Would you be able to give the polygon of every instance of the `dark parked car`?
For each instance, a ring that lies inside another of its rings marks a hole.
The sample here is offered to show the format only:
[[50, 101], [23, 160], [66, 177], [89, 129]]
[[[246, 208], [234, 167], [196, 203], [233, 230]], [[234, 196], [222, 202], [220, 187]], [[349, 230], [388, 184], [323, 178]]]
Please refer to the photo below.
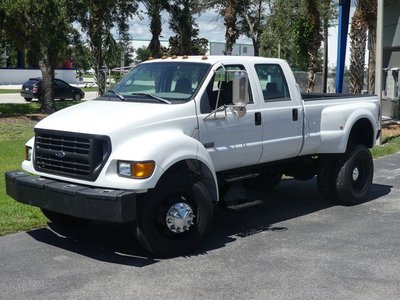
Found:
[[[59, 79], [54, 79], [54, 98], [63, 100], [68, 99], [72, 99], [78, 101], [84, 98], [84, 92], [79, 88], [70, 85], [64, 81]], [[23, 84], [20, 93], [23, 98], [27, 101], [31, 101], [33, 98], [40, 99], [42, 95], [42, 78], [31, 78]]]

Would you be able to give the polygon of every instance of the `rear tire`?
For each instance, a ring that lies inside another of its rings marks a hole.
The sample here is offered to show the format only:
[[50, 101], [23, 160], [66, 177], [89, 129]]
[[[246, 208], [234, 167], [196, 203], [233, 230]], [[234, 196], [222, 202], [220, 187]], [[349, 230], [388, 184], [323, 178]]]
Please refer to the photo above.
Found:
[[78, 226], [90, 224], [91, 220], [84, 219], [72, 216], [67, 215], [53, 211], [48, 210], [43, 208], [41, 208], [42, 213], [52, 222], [57, 225], [68, 227], [71, 226]]
[[354, 205], [363, 202], [366, 198], [370, 190], [372, 185], [374, 168], [372, 156], [368, 148], [363, 145], [358, 145], [353, 148], [341, 159], [340, 158], [336, 164], [336, 170], [337, 174], [336, 181], [336, 188], [337, 198], [339, 202], [345, 205]]
[[322, 195], [329, 200], [348, 206], [362, 203], [366, 198], [372, 185], [373, 175], [374, 169], [372, 156], [368, 148], [363, 145], [356, 145], [355, 147], [350, 147], [346, 153], [342, 155], [334, 155], [321, 158], [317, 180], [319, 190]]
[[33, 98], [24, 98], [26, 101], [31, 102]]
[[186, 253], [198, 245], [210, 226], [212, 219], [212, 205], [211, 198], [206, 188], [203, 184], [187, 174], [181, 176], [177, 175], [171, 175], [161, 181], [153, 191], [149, 192], [148, 197], [144, 198], [140, 204], [140, 211], [136, 226], [136, 235], [141, 245], [151, 252], [158, 256], [165, 257], [177, 256]]

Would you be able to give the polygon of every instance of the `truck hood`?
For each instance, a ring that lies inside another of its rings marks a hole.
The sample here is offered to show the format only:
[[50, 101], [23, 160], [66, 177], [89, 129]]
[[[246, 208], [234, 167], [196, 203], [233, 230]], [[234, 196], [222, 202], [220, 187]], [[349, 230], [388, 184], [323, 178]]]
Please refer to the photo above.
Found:
[[182, 104], [170, 104], [133, 102], [113, 101], [102, 101], [96, 100], [86, 102], [66, 108], [47, 117], [36, 125], [36, 128], [71, 132], [110, 135], [114, 132], [119, 132], [127, 130], [131, 131], [140, 127], [147, 126], [157, 123], [157, 124], [173, 120], [179, 118], [191, 117], [195, 116], [195, 108], [194, 101], [190, 101]]

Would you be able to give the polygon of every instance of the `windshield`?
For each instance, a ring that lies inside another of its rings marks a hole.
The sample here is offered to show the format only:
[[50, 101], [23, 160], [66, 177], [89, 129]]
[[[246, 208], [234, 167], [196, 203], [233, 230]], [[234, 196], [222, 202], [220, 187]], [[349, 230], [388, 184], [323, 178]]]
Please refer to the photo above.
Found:
[[112, 97], [118, 97], [122, 100], [127, 101], [146, 101], [162, 103], [181, 103], [190, 100], [199, 86], [211, 65], [203, 63], [175, 62], [156, 62], [141, 64], [137, 66], [116, 84], [106, 95]]

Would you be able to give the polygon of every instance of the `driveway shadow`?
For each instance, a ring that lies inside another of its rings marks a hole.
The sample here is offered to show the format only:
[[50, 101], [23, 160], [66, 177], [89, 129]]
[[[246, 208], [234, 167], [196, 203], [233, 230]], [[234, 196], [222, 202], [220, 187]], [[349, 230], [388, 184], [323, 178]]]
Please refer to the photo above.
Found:
[[[275, 191], [267, 193], [256, 190], [247, 190], [247, 199], [255, 201], [226, 209], [215, 207], [213, 224], [209, 233], [198, 250], [186, 257], [204, 255], [213, 250], [224, 247], [228, 244], [234, 242], [239, 238], [250, 236], [262, 232], [279, 232], [291, 229], [273, 225], [283, 221], [299, 217], [332, 207], [334, 204], [326, 201], [317, 191], [315, 179], [305, 182], [288, 179], [282, 181]], [[104, 262], [141, 267], [153, 264], [160, 260], [143, 250], [133, 236], [132, 230], [127, 224], [94, 223], [88, 226], [69, 228], [57, 226], [49, 222], [49, 228], [35, 230], [28, 232], [35, 240]], [[366, 202], [372, 201], [390, 193], [392, 186], [373, 184], [372, 189]]]

